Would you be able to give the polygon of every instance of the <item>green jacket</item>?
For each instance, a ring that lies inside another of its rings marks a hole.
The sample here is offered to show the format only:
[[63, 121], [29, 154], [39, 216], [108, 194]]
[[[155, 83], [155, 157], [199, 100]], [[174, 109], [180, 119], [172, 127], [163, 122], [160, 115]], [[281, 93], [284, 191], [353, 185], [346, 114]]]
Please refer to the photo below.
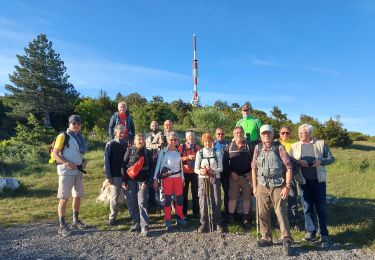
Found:
[[247, 116], [249, 117], [243, 118], [237, 121], [236, 126], [240, 126], [244, 129], [245, 135], [245, 139], [248, 132], [250, 134], [251, 142], [253, 142], [259, 140], [260, 140], [259, 130], [263, 123], [262, 122], [260, 119], [255, 118], [251, 115]]

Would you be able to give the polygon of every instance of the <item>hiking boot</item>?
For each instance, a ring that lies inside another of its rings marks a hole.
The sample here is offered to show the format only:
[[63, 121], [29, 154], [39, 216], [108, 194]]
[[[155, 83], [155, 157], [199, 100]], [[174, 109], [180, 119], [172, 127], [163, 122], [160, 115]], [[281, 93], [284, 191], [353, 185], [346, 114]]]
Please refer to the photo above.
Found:
[[244, 217], [242, 221], [243, 227], [246, 228], [250, 228], [250, 221], [248, 217]]
[[197, 231], [200, 233], [204, 233], [208, 231], [208, 226], [206, 224], [202, 224], [198, 229]]
[[58, 232], [58, 234], [64, 237], [71, 235], [71, 231], [67, 225], [66, 224], [64, 225], [59, 227]]
[[138, 223], [134, 224], [129, 230], [129, 232], [137, 232], [141, 230], [140, 224]]
[[166, 231], [171, 231], [173, 228], [171, 220], [167, 221], [166, 220], [165, 225]]
[[223, 227], [220, 225], [216, 225], [216, 231], [221, 234], [222, 232], [223, 234]]
[[183, 226], [188, 224], [188, 222], [184, 219], [186, 218], [179, 219], [181, 218], [177, 219], [176, 224], [178, 226]]
[[260, 247], [267, 247], [272, 245], [272, 241], [264, 239], [261, 239], [257, 241], [257, 246]]
[[145, 226], [141, 228], [141, 234], [142, 236], [147, 237], [149, 233], [149, 231], [148, 226]]
[[323, 236], [322, 235], [321, 240], [320, 242], [322, 247], [328, 247], [330, 245], [330, 241], [329, 236]]
[[306, 232], [304, 240], [308, 242], [312, 242], [316, 241], [316, 234], [313, 232]]
[[288, 239], [283, 239], [282, 251], [284, 256], [291, 256], [292, 251], [291, 250], [291, 241]]
[[116, 223], [115, 219], [109, 219], [108, 224], [110, 226], [115, 226], [116, 224]]
[[79, 229], [82, 230], [86, 228], [86, 224], [82, 222], [82, 221], [78, 219], [79, 220], [77, 220], [71, 224], [71, 227], [75, 229]]

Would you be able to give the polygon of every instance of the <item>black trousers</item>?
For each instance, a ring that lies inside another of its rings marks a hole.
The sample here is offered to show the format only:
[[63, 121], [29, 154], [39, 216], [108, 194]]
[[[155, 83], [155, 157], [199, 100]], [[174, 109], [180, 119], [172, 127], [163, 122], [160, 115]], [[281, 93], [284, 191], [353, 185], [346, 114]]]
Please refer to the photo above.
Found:
[[225, 172], [221, 172], [220, 177], [221, 185], [223, 190], [224, 196], [224, 213], [228, 215], [229, 213], [228, 203], [229, 199], [229, 175]]
[[184, 173], [185, 183], [183, 190], [184, 199], [183, 204], [183, 213], [186, 217], [188, 209], [188, 193], [190, 184], [191, 184], [192, 204], [192, 208], [194, 216], [199, 214], [199, 208], [198, 187], [198, 175], [194, 173]]

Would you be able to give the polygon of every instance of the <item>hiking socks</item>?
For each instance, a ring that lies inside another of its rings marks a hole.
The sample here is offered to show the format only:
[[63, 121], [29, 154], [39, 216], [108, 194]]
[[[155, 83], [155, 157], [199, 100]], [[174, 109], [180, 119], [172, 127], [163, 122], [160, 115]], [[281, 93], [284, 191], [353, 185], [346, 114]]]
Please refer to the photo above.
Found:
[[62, 227], [66, 225], [65, 218], [66, 217], [59, 217], [59, 221], [60, 227]]
[[78, 220], [79, 212], [77, 211], [78, 212], [73, 212], [73, 223], [77, 222]]

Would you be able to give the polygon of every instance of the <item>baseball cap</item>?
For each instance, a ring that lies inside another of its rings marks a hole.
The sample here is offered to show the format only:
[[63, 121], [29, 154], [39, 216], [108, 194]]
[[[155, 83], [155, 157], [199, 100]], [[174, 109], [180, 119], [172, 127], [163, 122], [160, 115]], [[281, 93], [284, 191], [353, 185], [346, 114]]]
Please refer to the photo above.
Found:
[[260, 133], [266, 132], [267, 131], [272, 133], [273, 135], [274, 131], [271, 125], [265, 124], [266, 125], [262, 125], [260, 128]]
[[241, 109], [243, 110], [241, 111], [248, 110], [249, 110], [250, 106], [249, 108], [249, 105], [245, 104], [246, 105], [243, 105]]
[[75, 123], [73, 122], [81, 123], [81, 119], [79, 115], [71, 115], [68, 120], [70, 124], [71, 123]]

